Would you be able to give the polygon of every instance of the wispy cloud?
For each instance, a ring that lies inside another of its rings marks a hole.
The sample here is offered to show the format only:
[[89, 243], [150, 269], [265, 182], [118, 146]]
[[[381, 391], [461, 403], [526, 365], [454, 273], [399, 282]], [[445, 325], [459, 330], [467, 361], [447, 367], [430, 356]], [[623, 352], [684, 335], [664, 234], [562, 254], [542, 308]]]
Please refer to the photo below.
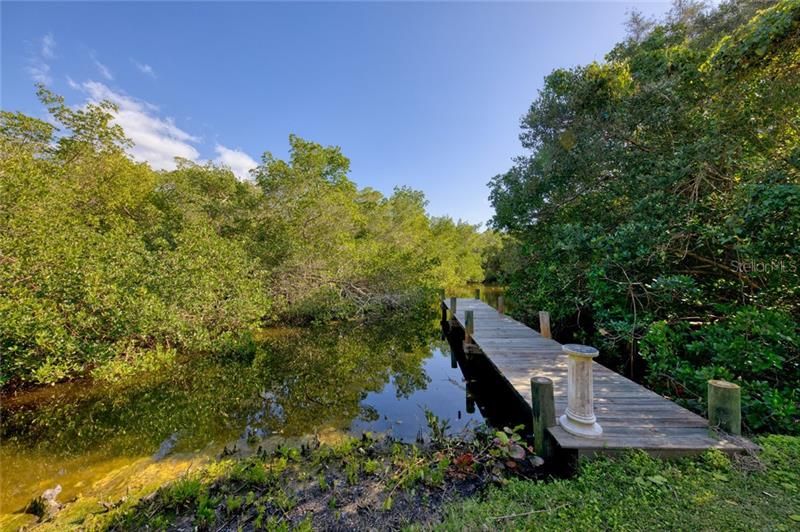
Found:
[[52, 33], [48, 33], [42, 38], [41, 47], [41, 56], [45, 59], [55, 59], [55, 53], [56, 43]]
[[35, 81], [47, 85], [52, 82], [52, 78], [50, 74], [50, 66], [38, 59], [30, 60], [29, 66], [26, 69], [31, 78]]
[[157, 77], [155, 72], [153, 68], [148, 64], [139, 62], [134, 59], [132, 61], [139, 71], [146, 75], [151, 77], [155, 79]]
[[69, 87], [73, 89], [74, 90], [82, 90], [83, 88], [80, 84], [76, 82], [69, 76], [67, 76], [66, 79]]
[[86, 81], [80, 85], [82, 91], [86, 93], [90, 101], [95, 103], [104, 100], [110, 101], [119, 106], [113, 121], [121, 126], [133, 143], [130, 153], [135, 160], [149, 163], [154, 169], [169, 170], [176, 168], [175, 158], [179, 157], [194, 161], [199, 160], [199, 151], [193, 146], [201, 140], [178, 127], [171, 118], [158, 116], [158, 107], [111, 89], [103, 83], [95, 81]]
[[51, 69], [48, 61], [55, 58], [55, 54], [56, 42], [51, 32], [42, 37], [36, 50], [30, 50], [26, 70], [29, 75], [34, 81], [47, 85], [52, 82]]
[[224, 166], [230, 169], [239, 179], [243, 180], [250, 179], [250, 171], [259, 165], [256, 161], [243, 151], [229, 148], [218, 143], [215, 147], [215, 152], [219, 155], [213, 160], [216, 164]]
[[108, 67], [97, 59], [95, 54], [91, 52], [91, 58], [94, 64], [101, 76], [107, 80], [112, 81], [114, 80], [114, 76]]

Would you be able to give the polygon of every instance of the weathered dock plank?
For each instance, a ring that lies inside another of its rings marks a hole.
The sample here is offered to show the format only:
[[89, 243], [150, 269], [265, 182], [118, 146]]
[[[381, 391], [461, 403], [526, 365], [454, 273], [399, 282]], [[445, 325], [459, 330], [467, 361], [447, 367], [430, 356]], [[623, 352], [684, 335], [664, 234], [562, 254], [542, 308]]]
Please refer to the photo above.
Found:
[[[574, 436], [558, 426], [549, 428], [549, 432], [561, 448], [576, 451], [581, 455], [612, 454], [631, 449], [641, 449], [655, 455], [672, 456], [697, 453], [712, 448], [728, 452], [751, 451], [757, 447], [746, 439], [729, 435], [710, 433], [706, 419], [647, 389], [598, 363], [593, 361], [594, 404], [597, 420], [604, 429], [600, 438], [587, 438]], [[472, 340], [526, 404], [531, 405], [530, 378], [537, 376], [549, 377], [553, 382], [556, 417], [564, 413], [567, 403], [567, 357], [562, 351], [560, 343], [542, 336], [532, 329], [497, 311], [481, 300], [458, 298], [455, 319], [462, 328], [465, 323], [465, 311], [473, 311], [474, 329]], [[442, 302], [449, 310], [449, 299]]]

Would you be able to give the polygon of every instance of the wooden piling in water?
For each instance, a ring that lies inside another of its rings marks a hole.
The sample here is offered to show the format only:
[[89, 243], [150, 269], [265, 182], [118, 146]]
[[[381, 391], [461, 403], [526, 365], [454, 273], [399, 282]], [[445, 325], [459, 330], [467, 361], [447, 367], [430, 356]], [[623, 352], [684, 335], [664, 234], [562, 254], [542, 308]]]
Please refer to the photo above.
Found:
[[450, 300], [450, 315], [451, 319], [456, 319], [457, 303], [457, 298], [455, 297], [451, 297]]
[[537, 455], [546, 460], [550, 458], [554, 453], [553, 445], [547, 433], [547, 428], [551, 427], [556, 425], [554, 394], [553, 382], [550, 378], [538, 376], [530, 379], [534, 438], [534, 443]]
[[552, 338], [550, 326], [550, 317], [549, 312], [545, 311], [540, 311], [539, 314], [540, 331], [541, 336], [548, 339]]
[[710, 428], [717, 428], [734, 435], [741, 435], [741, 390], [738, 385], [722, 380], [708, 380], [708, 419]]
[[497, 299], [497, 309], [496, 309], [499, 314], [505, 314], [504, 296], [503, 295], [499, 295]]

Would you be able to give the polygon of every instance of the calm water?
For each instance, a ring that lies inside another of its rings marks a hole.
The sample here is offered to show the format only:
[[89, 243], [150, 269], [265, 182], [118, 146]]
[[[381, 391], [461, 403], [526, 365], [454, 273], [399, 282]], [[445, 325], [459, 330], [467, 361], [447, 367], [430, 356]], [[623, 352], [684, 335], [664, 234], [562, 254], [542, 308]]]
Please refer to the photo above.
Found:
[[[504, 294], [504, 290], [501, 286], [487, 285], [466, 285], [453, 290], [448, 290], [445, 297], [474, 298], [476, 288], [480, 290], [480, 299], [496, 309], [499, 296]], [[504, 302], [506, 313], [509, 313], [514, 308], [513, 301], [506, 295]]]
[[[0, 455], [0, 525], [6, 528], [29, 518], [16, 514], [33, 497], [58, 484], [62, 485], [61, 502], [75, 498], [92, 502], [117, 499], [127, 491], [158, 485], [234, 446], [243, 453], [313, 436], [325, 442], [368, 431], [387, 434], [411, 442], [426, 429], [425, 408], [449, 421], [452, 432], [482, 423], [480, 409], [466, 409], [466, 382], [460, 369], [451, 367], [450, 347], [441, 338], [436, 320], [387, 319], [370, 326], [339, 325], [299, 329], [264, 330], [251, 354], [234, 358], [195, 356], [123, 383], [107, 384], [80, 382], [42, 388], [3, 398]], [[484, 298], [496, 298], [497, 290], [484, 291]], [[457, 295], [472, 296], [471, 288]]]

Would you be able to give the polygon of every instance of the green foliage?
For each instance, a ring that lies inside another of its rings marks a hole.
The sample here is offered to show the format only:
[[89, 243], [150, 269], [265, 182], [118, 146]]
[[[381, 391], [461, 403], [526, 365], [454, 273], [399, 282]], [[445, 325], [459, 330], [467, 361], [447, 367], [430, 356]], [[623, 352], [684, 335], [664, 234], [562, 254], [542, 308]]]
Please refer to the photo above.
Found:
[[724, 319], [692, 329], [682, 326], [670, 326], [664, 322], [654, 323], [642, 341], [642, 354], [649, 363], [651, 384], [661, 389], [670, 389], [674, 395], [691, 405], [701, 408], [708, 379], [725, 379], [742, 385], [743, 401], [743, 417], [746, 427], [755, 431], [784, 431], [797, 434], [800, 429], [794, 421], [800, 414], [800, 391], [793, 380], [786, 378], [787, 371], [790, 375], [797, 373], [797, 355], [800, 344], [800, 333], [793, 318], [785, 312], [749, 307], [739, 307]]
[[106, 380], [122, 379], [151, 368], [168, 353], [252, 356], [252, 331], [272, 319], [323, 320], [358, 317], [382, 307], [411, 308], [429, 301], [436, 288], [483, 278], [480, 262], [484, 239], [476, 227], [426, 215], [423, 193], [400, 187], [388, 199], [372, 189], [359, 190], [348, 178], [349, 162], [338, 148], [327, 147], [292, 136], [290, 161], [278, 160], [268, 153], [255, 173], [256, 183], [238, 181], [228, 169], [181, 160], [174, 171], [155, 172], [146, 165], [133, 162], [124, 151], [130, 144], [112, 118], [115, 107], [107, 101], [78, 108], [67, 106], [62, 98], [40, 86], [38, 95], [58, 126], [17, 113], [0, 113], [0, 266], [0, 385], [56, 382], [89, 373]]
[[194, 503], [204, 492], [204, 488], [202, 482], [197, 478], [187, 476], [171, 484], [159, 491], [158, 496], [165, 506], [176, 509]]
[[269, 308], [262, 275], [245, 249], [214, 226], [217, 218], [197, 207], [216, 198], [207, 196], [209, 181], [227, 182], [229, 187], [238, 188], [241, 197], [252, 193], [230, 173], [208, 168], [189, 177], [185, 168], [171, 173], [157, 173], [130, 160], [122, 150], [125, 144], [119, 128], [110, 124], [109, 106], [103, 104], [76, 111], [66, 106], [61, 99], [40, 88], [40, 97], [64, 130], [54, 139], [52, 130], [20, 115], [2, 112], [3, 145], [16, 146], [0, 159], [3, 191], [0, 209], [0, 250], [3, 266], [0, 272], [0, 345], [3, 351], [1, 381], [15, 377], [23, 381], [45, 383], [59, 381], [112, 361], [119, 364], [132, 363], [139, 358], [160, 358], [174, 347], [188, 350], [213, 351], [247, 332]]
[[797, 317], [800, 310], [800, 94], [796, 67], [800, 60], [800, 4], [795, 0], [766, 3], [733, 0], [707, 12], [679, 2], [664, 23], [653, 26], [632, 20], [635, 36], [616, 46], [603, 63], [553, 72], [523, 121], [522, 144], [528, 152], [511, 170], [491, 180], [491, 198], [496, 210], [494, 226], [516, 239], [513, 264], [506, 273], [515, 314], [534, 323], [538, 310], [550, 310], [557, 336], [565, 331], [601, 348], [605, 363], [621, 368], [639, 364], [640, 354], [646, 356], [648, 379], [659, 391], [676, 395], [701, 412], [704, 408], [706, 378], [719, 377], [741, 382], [748, 429], [796, 432], [799, 418], [800, 360]]
[[526, 446], [520, 433], [525, 427], [521, 425], [513, 428], [506, 427], [501, 431], [496, 431], [493, 441], [494, 446], [490, 449], [490, 453], [494, 456], [502, 460], [522, 460], [527, 456]]
[[425, 211], [426, 201], [422, 192], [398, 187], [388, 199], [373, 189], [359, 189], [347, 177], [350, 163], [338, 148], [320, 146], [292, 135], [289, 161], [278, 160], [268, 152], [255, 174], [266, 203], [277, 207], [264, 212], [265, 239], [271, 244], [262, 256], [273, 272], [273, 283], [270, 290], [285, 316], [293, 319], [338, 318], [367, 313], [379, 306], [402, 306], [406, 304], [403, 295], [421, 288], [431, 290], [445, 286], [453, 286], [469, 280], [482, 280], [481, 253], [486, 244], [476, 227], [446, 218], [429, 218]]
[[519, 251], [518, 242], [508, 234], [496, 232], [492, 230], [486, 230], [482, 235], [484, 242], [484, 246], [482, 250], [482, 265], [484, 273], [484, 277], [483, 281], [487, 283], [496, 283], [503, 284], [513, 273], [519, 267], [520, 259], [517, 255]]
[[206, 528], [215, 522], [216, 515], [215, 508], [216, 501], [211, 499], [207, 493], [201, 493], [197, 500], [197, 504], [194, 521], [197, 526], [201, 528]]
[[450, 428], [450, 424], [448, 419], [441, 419], [429, 409], [425, 408], [424, 411], [427, 425], [430, 431], [432, 440], [438, 442], [444, 441], [447, 437], [447, 433]]
[[800, 3], [793, 1], [786, 1], [770, 7], [736, 30], [734, 35], [723, 37], [706, 62], [701, 66], [702, 70], [718, 69], [726, 73], [731, 73], [758, 63], [774, 46], [779, 46], [784, 39], [790, 39], [793, 33], [797, 33], [800, 22]]

